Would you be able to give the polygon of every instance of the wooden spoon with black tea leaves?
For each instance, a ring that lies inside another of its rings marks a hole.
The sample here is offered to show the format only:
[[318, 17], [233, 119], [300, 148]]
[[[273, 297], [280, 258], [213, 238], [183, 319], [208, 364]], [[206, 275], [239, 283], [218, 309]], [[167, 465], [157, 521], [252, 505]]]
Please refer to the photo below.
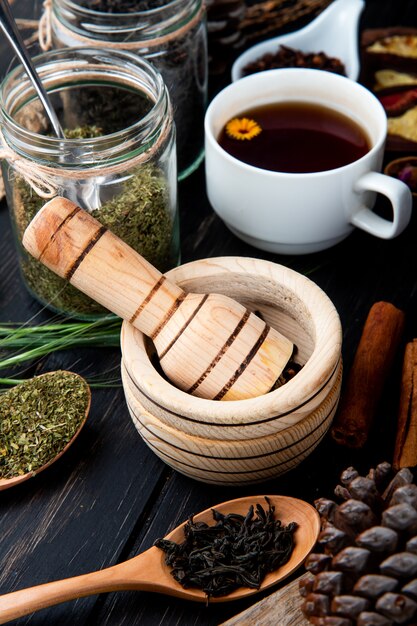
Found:
[[128, 321], [153, 340], [162, 367], [169, 379], [181, 389], [199, 397], [218, 400], [238, 400], [262, 395], [270, 390], [282, 372], [293, 351], [293, 343], [235, 300], [224, 295], [186, 293], [177, 285], [171, 282], [140, 255], [103, 226], [89, 214], [67, 199], [56, 197], [45, 205], [36, 215], [24, 233], [23, 246], [38, 260], [86, 294], [120, 317]]
[[[41, 609], [67, 601], [91, 595], [116, 591], [131, 590], [155, 592], [198, 602], [207, 602], [207, 596], [202, 590], [191, 588], [185, 589], [170, 575], [170, 569], [165, 563], [165, 553], [154, 545], [146, 551], [127, 561], [105, 569], [13, 592], [0, 597], [0, 624], [20, 617]], [[275, 517], [285, 525], [295, 522], [297, 526], [294, 535], [294, 548], [288, 561], [277, 569], [266, 575], [259, 589], [241, 587], [224, 596], [210, 598], [210, 602], [225, 602], [240, 599], [260, 592], [280, 582], [294, 572], [303, 562], [316, 543], [320, 525], [319, 515], [313, 506], [302, 500], [290, 497], [273, 495], [267, 497], [275, 510]], [[192, 517], [194, 522], [205, 522], [210, 525], [214, 524], [212, 508], [223, 514], [235, 513], [246, 516], [251, 505], [265, 505], [265, 496], [249, 496], [221, 503]], [[181, 543], [184, 539], [184, 522], [168, 534], [165, 539]]]
[[[63, 455], [77, 438], [85, 423], [89, 412], [91, 401], [91, 391], [89, 385], [80, 375], [64, 370], [45, 373], [27, 380], [0, 394], [0, 491], [8, 489], [28, 480], [48, 468]], [[2, 476], [17, 472], [11, 478]], [[32, 464], [32, 468], [27, 472], [28, 464]], [[10, 428], [5, 422], [10, 419]]]

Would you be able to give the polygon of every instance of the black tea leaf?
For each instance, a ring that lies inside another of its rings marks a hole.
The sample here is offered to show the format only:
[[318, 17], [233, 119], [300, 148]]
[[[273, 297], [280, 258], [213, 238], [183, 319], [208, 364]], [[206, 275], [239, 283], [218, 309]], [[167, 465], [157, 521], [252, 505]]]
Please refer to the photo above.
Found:
[[162, 538], [154, 542], [156, 546], [166, 553], [165, 562], [171, 569], [172, 576], [185, 588], [195, 587], [203, 590], [209, 598], [228, 594], [241, 586], [258, 589], [266, 575], [288, 562], [294, 547], [294, 533], [298, 525], [294, 521], [285, 526], [273, 516], [275, 508], [265, 496], [268, 506], [266, 510], [259, 504], [250, 507], [246, 516], [233, 513], [223, 514], [216, 510], [212, 510], [214, 525], [209, 525], [203, 522], [194, 522], [192, 516], [184, 526], [185, 540], [179, 544]]

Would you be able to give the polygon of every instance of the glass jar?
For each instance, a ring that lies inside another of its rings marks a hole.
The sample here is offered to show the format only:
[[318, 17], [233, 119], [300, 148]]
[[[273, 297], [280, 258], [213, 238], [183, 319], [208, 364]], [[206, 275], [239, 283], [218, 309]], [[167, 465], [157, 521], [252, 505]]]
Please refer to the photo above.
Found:
[[[54, 47], [92, 46], [133, 52], [150, 61], [160, 72], [168, 88], [173, 107], [177, 136], [177, 156], [179, 180], [183, 179], [196, 169], [203, 159], [204, 151], [204, 118], [207, 101], [207, 79], [208, 71], [206, 14], [201, 0], [133, 0], [123, 4], [126, 10], [132, 7], [132, 12], [120, 13], [120, 4], [115, 0], [47, 0], [40, 33], [47, 31]], [[136, 11], [137, 6], [142, 10]]]
[[175, 144], [175, 128], [169, 96], [161, 75], [149, 62], [129, 53], [82, 48], [53, 51], [35, 57], [34, 61], [67, 139], [58, 139], [52, 131], [45, 112], [20, 64], [7, 75], [0, 87], [0, 110], [2, 129], [3, 156], [2, 167], [7, 199], [17, 243], [20, 265], [26, 286], [39, 301], [54, 311], [83, 319], [94, 319], [109, 312], [27, 254], [20, 241], [29, 222], [51, 196], [62, 195], [88, 210], [102, 223], [163, 272], [179, 263], [179, 227], [177, 205], [177, 174]]

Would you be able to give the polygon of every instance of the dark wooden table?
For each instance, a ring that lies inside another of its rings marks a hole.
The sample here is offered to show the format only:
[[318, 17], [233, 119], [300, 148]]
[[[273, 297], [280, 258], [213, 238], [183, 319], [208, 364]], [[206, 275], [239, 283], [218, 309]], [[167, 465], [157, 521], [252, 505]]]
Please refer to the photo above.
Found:
[[[391, 460], [398, 400], [400, 361], [395, 372], [385, 390], [376, 421], [365, 450], [355, 453], [339, 448], [328, 435], [316, 450], [299, 467], [280, 478], [261, 485], [226, 488], [207, 485], [186, 478], [160, 461], [139, 437], [129, 416], [121, 388], [94, 390], [90, 418], [82, 433], [71, 449], [49, 470], [22, 485], [0, 494], [0, 592], [4, 593], [52, 580], [88, 572], [118, 563], [146, 549], [173, 527], [193, 513], [233, 497], [266, 493], [287, 494], [312, 501], [321, 495], [331, 496], [341, 470], [350, 464], [363, 471], [383, 460]], [[346, 373], [349, 369], [367, 313], [375, 301], [386, 300], [405, 310], [407, 318], [405, 341], [417, 336], [417, 224], [415, 215], [404, 233], [393, 241], [383, 241], [359, 231], [334, 248], [317, 254], [295, 257], [268, 254], [247, 245], [232, 235], [212, 211], [205, 194], [204, 166], [179, 186], [179, 201], [181, 220], [182, 261], [222, 255], [241, 255], [269, 259], [308, 274], [332, 299], [340, 315], [343, 327], [343, 354]], [[208, 607], [137, 591], [82, 598], [18, 620], [16, 624], [75, 626], [97, 625], [106, 626], [219, 624], [254, 603], [260, 596], [241, 602]], [[21, 280], [7, 208], [4, 200], [0, 206], [0, 321], [46, 320], [49, 316], [27, 292]], [[33, 365], [26, 375], [62, 368], [71, 369], [87, 376], [120, 367], [119, 349], [83, 350], [58, 353]], [[370, 25], [417, 24], [417, 2], [375, 0], [367, 3], [361, 26]], [[4, 68], [7, 46], [3, 40], [1, 47]]]

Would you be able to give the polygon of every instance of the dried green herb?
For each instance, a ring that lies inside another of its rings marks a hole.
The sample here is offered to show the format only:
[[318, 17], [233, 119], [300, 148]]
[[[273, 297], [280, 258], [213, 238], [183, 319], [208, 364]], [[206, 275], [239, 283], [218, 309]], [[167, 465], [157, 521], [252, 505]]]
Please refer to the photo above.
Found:
[[64, 133], [67, 139], [81, 139], [94, 138], [103, 136], [103, 129], [94, 125], [84, 126], [73, 128], [75, 129], [66, 129]]
[[296, 523], [292, 522], [285, 526], [274, 515], [275, 507], [271, 505], [269, 499], [265, 497], [268, 507], [267, 511], [258, 503], [256, 507], [256, 514], [252, 505], [245, 516], [237, 514], [223, 514], [213, 509], [212, 513], [215, 524], [211, 526], [203, 522], [194, 522], [192, 516], [184, 526], [185, 541], [179, 544], [165, 539], [156, 540], [155, 545], [166, 553], [165, 563], [172, 568], [171, 575], [185, 588], [193, 587], [201, 589], [210, 597], [227, 595], [241, 586], [258, 589], [267, 573], [274, 571], [289, 560], [294, 547], [294, 533], [297, 527]]
[[126, 181], [123, 192], [112, 200], [105, 203], [98, 209], [92, 212], [93, 216], [154, 265], [163, 272], [172, 267], [174, 260], [171, 253], [171, 246], [174, 226], [168, 210], [167, 185], [165, 180], [158, 168], [151, 164], [147, 164], [137, 169], [136, 173]]
[[85, 418], [89, 403], [90, 394], [88, 386], [82, 377], [70, 372], [58, 371], [28, 380], [0, 395], [0, 477], [8, 479], [39, 469], [55, 457], [74, 436]]
[[[174, 236], [176, 225], [168, 209], [170, 204], [167, 185], [164, 175], [155, 165], [148, 163], [138, 168], [124, 183], [120, 194], [105, 203], [98, 209], [91, 212], [93, 216], [161, 271], [164, 272], [176, 264], [178, 259], [174, 258], [174, 250], [177, 246]], [[21, 268], [26, 283], [31, 292], [44, 303], [57, 311], [87, 319], [106, 314], [107, 310], [30, 256], [21, 248]], [[43, 205], [45, 201], [34, 193], [23, 179], [18, 179], [15, 184], [14, 211], [15, 226], [19, 243], [27, 226]], [[94, 126], [80, 128], [65, 132], [68, 138], [100, 136], [100, 129]]]

